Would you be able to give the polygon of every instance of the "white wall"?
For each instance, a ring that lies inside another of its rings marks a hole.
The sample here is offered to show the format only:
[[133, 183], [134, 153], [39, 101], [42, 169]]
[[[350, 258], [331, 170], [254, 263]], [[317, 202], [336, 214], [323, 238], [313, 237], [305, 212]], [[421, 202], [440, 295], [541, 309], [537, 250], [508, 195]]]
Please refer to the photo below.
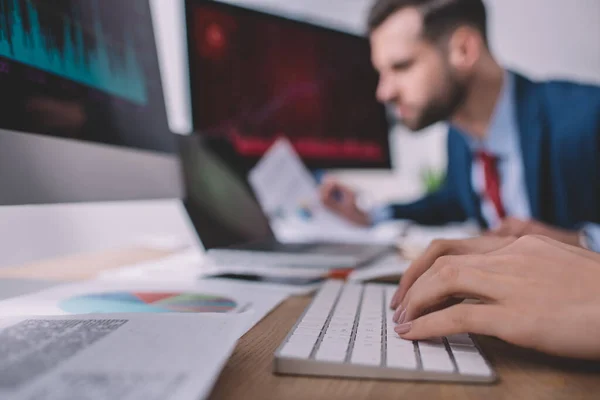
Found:
[[538, 79], [557, 77], [600, 84], [600, 1], [596, 0], [486, 0], [491, 15], [490, 24], [490, 36], [493, 50], [505, 65], [512, 66]]

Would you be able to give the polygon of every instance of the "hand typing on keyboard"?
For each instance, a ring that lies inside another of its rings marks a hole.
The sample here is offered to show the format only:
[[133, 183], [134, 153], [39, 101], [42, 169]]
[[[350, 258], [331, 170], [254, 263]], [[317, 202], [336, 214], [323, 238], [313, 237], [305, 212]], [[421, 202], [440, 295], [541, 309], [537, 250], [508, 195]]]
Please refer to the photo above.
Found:
[[392, 285], [344, 283], [338, 281], [328, 281], [314, 298], [311, 304], [284, 341], [275, 355], [275, 371], [279, 373], [366, 378], [455, 381], [470, 382], [492, 382], [496, 377], [469, 335], [455, 335], [430, 341], [414, 342], [400, 338], [394, 331], [393, 312], [387, 306], [396, 287]]
[[[526, 236], [490, 253], [442, 258], [418, 278], [403, 298], [395, 318], [401, 315], [395, 330], [405, 340], [417, 340], [466, 332], [495, 336], [514, 344], [561, 356], [589, 359], [600, 359], [600, 263], [600, 255], [577, 247], [571, 246], [540, 236]], [[456, 304], [445, 308], [448, 299], [474, 298], [481, 301], [476, 304]], [[427, 314], [425, 310], [438, 310]]]
[[403, 275], [398, 288], [390, 303], [392, 309], [396, 310], [409, 289], [417, 280], [422, 275], [437, 262], [444, 262], [440, 257], [456, 255], [477, 254], [482, 254], [497, 250], [510, 244], [516, 240], [516, 237], [496, 237], [486, 236], [462, 240], [435, 240], [426, 250], [423, 254], [414, 261]]

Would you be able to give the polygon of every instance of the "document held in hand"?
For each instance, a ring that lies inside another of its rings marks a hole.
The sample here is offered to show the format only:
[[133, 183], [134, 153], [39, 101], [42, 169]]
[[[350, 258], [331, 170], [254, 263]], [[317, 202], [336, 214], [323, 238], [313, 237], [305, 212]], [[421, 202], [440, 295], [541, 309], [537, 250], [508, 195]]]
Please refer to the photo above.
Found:
[[[379, 235], [374, 235], [376, 229], [359, 227], [347, 221], [327, 209], [320, 200], [318, 185], [311, 173], [305, 166], [290, 142], [284, 138], [279, 138], [251, 171], [249, 175], [249, 181], [260, 204], [275, 226], [275, 231], [279, 234], [278, 226], [281, 221], [287, 226], [293, 225], [293, 231], [298, 233], [298, 238], [317, 241], [321, 240], [345, 242], [372, 243], [393, 242], [395, 235], [387, 235], [383, 238]], [[278, 239], [288, 241], [287, 237], [281, 239], [278, 234]]]

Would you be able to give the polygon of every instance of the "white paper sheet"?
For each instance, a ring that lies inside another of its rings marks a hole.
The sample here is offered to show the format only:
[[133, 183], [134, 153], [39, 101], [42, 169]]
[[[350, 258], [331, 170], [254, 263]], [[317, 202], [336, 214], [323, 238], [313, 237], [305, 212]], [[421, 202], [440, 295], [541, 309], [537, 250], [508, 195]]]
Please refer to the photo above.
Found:
[[158, 313], [187, 312], [199, 315], [208, 312], [216, 312], [232, 314], [248, 311], [253, 311], [248, 330], [282, 302], [288, 295], [280, 291], [271, 290], [249, 283], [212, 279], [186, 283], [180, 282], [136, 281], [106, 281], [98, 280], [57, 286], [43, 291], [6, 300], [0, 302], [0, 317], [36, 315], [59, 315], [105, 313]]
[[304, 165], [288, 140], [280, 137], [269, 149], [249, 174], [249, 180], [261, 205], [266, 213], [271, 217], [275, 217], [282, 212], [295, 212], [300, 205], [313, 206], [318, 202], [318, 193], [316, 189], [316, 182]]
[[289, 141], [284, 138], [279, 138], [265, 154], [249, 174], [249, 181], [262, 208], [275, 225], [274, 230], [279, 240], [290, 241], [290, 236], [285, 228], [285, 223], [293, 232], [292, 242], [299, 238], [303, 240], [324, 240], [355, 243], [393, 243], [399, 232], [386, 232], [382, 237], [382, 231], [378, 234], [372, 229], [359, 227], [331, 212], [321, 203], [317, 182], [305, 166]]
[[251, 313], [241, 314], [138, 314], [95, 314], [71, 316], [49, 316], [0, 319], [0, 399], [18, 400], [196, 400], [208, 397], [221, 370], [235, 347], [237, 339], [247, 327]]

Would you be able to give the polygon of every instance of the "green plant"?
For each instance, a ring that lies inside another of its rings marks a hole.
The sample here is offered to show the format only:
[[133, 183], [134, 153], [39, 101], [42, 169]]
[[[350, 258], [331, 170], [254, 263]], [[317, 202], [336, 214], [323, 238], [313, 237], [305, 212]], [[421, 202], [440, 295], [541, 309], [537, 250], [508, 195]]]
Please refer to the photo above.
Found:
[[421, 173], [421, 180], [425, 188], [427, 194], [437, 191], [441, 186], [445, 180], [446, 174], [444, 170], [438, 170], [430, 168], [424, 168]]

